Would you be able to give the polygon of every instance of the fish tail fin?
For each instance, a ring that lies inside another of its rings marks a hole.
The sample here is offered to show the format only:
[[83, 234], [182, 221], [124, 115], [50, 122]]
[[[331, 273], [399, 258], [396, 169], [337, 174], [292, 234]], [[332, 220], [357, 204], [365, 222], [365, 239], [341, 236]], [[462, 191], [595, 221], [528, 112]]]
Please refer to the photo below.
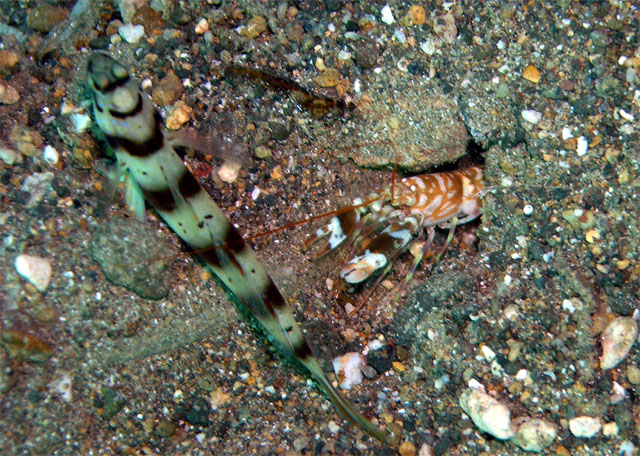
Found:
[[385, 443], [387, 442], [387, 435], [373, 424], [358, 411], [335, 389], [314, 359], [310, 362], [305, 362], [305, 365], [311, 373], [316, 381], [316, 383], [338, 411], [349, 421], [357, 427], [379, 441]]

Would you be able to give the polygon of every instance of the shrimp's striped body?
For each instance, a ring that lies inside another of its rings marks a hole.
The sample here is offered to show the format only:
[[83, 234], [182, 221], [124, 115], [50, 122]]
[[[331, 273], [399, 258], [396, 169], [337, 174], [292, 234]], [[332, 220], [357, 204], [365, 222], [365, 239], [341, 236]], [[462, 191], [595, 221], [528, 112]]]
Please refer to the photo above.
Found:
[[[325, 226], [319, 229], [304, 242], [306, 247], [323, 240], [315, 256], [320, 257], [339, 246], [351, 235], [357, 246], [356, 252], [339, 274], [345, 282], [354, 284], [362, 282], [379, 269], [388, 266], [370, 291], [374, 289], [391, 267], [391, 260], [420, 239], [424, 228], [428, 236], [404, 284], [410, 280], [415, 269], [431, 246], [435, 235], [435, 226], [451, 229], [445, 247], [450, 242], [456, 225], [468, 222], [478, 217], [482, 211], [482, 169], [478, 166], [458, 171], [427, 174], [404, 178], [392, 186], [388, 186], [371, 194], [367, 204], [363, 206], [362, 200], [354, 201], [355, 208], [336, 216]], [[355, 313], [365, 302], [370, 292], [351, 313]]]
[[170, 139], [162, 129], [162, 119], [148, 95], [141, 90], [138, 83], [121, 64], [106, 54], [96, 53], [88, 59], [88, 84], [92, 90], [95, 118], [109, 145], [115, 153], [119, 169], [126, 177], [127, 201], [139, 216], [144, 214], [144, 200], [148, 201], [169, 226], [192, 248], [197, 251], [210, 268], [246, 309], [264, 328], [267, 334], [285, 354], [292, 357], [305, 367], [336, 408], [350, 421], [375, 438], [384, 441], [385, 435], [350, 405], [331, 384], [314, 356], [288, 304], [252, 250], [188, 169], [172, 147]]

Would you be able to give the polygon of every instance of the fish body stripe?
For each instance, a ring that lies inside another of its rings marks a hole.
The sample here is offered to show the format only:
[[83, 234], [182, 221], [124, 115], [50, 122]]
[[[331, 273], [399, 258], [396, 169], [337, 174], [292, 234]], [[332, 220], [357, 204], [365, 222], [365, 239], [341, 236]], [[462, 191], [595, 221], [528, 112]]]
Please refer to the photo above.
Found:
[[96, 53], [90, 57], [88, 65], [88, 82], [92, 89], [96, 120], [108, 143], [114, 150], [120, 167], [131, 177], [144, 196], [171, 228], [192, 248], [197, 251], [210, 268], [262, 325], [283, 352], [298, 359], [307, 369], [337, 409], [350, 421], [375, 438], [384, 441], [386, 436], [358, 412], [335, 390], [313, 356], [312, 351], [283, 296], [238, 231], [229, 221], [181, 160], [165, 137], [162, 128], [162, 119], [148, 95], [141, 91], [137, 83], [119, 63], [105, 54]]

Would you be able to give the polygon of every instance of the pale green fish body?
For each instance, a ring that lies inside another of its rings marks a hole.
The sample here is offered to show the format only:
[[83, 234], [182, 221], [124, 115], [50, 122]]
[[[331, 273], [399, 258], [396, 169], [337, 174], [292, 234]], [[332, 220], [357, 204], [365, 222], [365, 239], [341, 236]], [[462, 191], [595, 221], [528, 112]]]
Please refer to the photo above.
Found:
[[172, 229], [192, 248], [196, 250], [215, 274], [262, 325], [270, 338], [274, 339], [283, 353], [296, 359], [305, 367], [334, 405], [347, 419], [378, 440], [385, 441], [386, 436], [355, 409], [332, 385], [320, 367], [294, 318], [291, 309], [252, 250], [188, 169], [173, 148], [162, 129], [162, 119], [148, 95], [141, 90], [138, 83], [121, 64], [106, 54], [95, 53], [88, 60], [88, 83], [92, 91], [95, 116], [97, 123], [117, 158], [117, 165], [126, 177], [127, 201], [140, 217], [144, 212], [144, 198], [150, 203]]

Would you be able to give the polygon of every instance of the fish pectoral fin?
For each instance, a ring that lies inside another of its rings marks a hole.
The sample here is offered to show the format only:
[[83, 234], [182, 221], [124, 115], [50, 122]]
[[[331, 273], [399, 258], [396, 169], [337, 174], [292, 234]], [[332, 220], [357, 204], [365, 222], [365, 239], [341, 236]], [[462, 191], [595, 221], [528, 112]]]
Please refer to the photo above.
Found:
[[235, 143], [228, 141], [216, 135], [206, 136], [194, 130], [180, 131], [171, 131], [162, 129], [167, 141], [173, 146], [183, 146], [212, 157], [223, 162], [240, 166], [248, 162], [248, 149], [243, 144]]
[[140, 188], [132, 177], [127, 172], [124, 177], [125, 183], [125, 201], [129, 209], [139, 221], [145, 221], [145, 201], [144, 196]]
[[114, 162], [107, 160], [96, 160], [95, 169], [100, 176], [100, 184], [102, 188], [100, 192], [97, 210], [97, 214], [101, 216], [106, 215], [108, 209], [113, 202], [117, 189], [119, 183], [123, 175], [123, 169]]

